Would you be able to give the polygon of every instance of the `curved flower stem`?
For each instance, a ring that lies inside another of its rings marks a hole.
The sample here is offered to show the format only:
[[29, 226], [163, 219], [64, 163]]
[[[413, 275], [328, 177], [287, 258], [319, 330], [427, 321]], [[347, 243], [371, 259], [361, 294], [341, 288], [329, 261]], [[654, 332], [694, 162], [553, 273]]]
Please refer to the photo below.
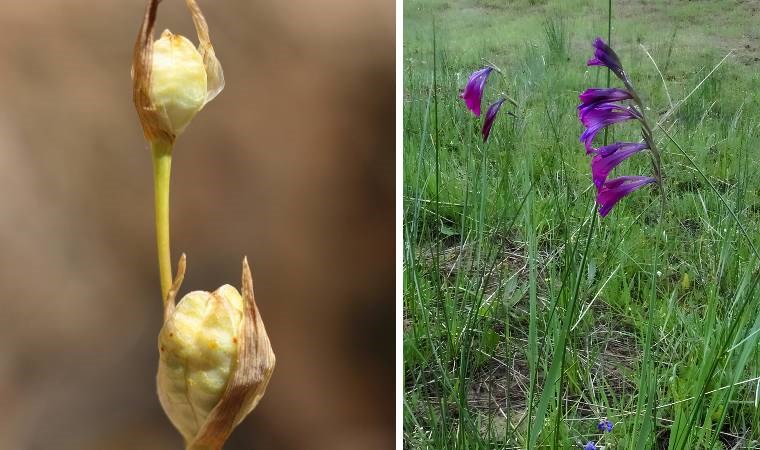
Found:
[[162, 300], [165, 302], [172, 284], [172, 273], [170, 248], [169, 205], [171, 161], [172, 145], [164, 142], [155, 141], [151, 144], [153, 160], [154, 178], [155, 212], [156, 236]]

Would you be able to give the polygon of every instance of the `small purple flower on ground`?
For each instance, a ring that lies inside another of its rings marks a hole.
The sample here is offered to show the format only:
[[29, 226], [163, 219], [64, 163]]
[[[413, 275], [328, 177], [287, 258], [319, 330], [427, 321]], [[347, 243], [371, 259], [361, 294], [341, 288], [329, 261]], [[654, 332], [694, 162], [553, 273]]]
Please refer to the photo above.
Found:
[[483, 138], [483, 142], [486, 142], [488, 138], [496, 116], [502, 104], [504, 103], [505, 99], [501, 98], [489, 106], [485, 118], [482, 131]]
[[583, 450], [598, 450], [598, 448], [596, 446], [594, 441], [589, 441], [583, 448]]
[[613, 428], [613, 423], [607, 419], [606, 418], [602, 420], [597, 424], [597, 429], [602, 432], [611, 432]]
[[598, 189], [597, 202], [600, 206], [599, 213], [602, 217], [606, 216], [615, 204], [624, 197], [634, 191], [648, 184], [657, 182], [655, 178], [642, 176], [623, 176], [607, 181]]
[[619, 59], [616, 53], [598, 36], [593, 43], [595, 50], [594, 57], [587, 61], [587, 66], [604, 66], [610, 69], [617, 77], [623, 81], [626, 81], [626, 77]]
[[493, 70], [493, 67], [485, 67], [472, 73], [463, 91], [460, 96], [465, 102], [467, 108], [471, 110], [476, 117], [480, 117], [481, 113], [481, 104], [486, 81]]

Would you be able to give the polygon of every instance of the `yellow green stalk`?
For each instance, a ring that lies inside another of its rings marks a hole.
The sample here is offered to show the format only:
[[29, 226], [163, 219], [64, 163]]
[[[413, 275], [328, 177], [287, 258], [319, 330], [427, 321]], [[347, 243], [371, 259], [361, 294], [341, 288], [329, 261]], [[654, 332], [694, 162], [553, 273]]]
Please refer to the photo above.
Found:
[[155, 217], [157, 249], [162, 299], [166, 302], [168, 292], [172, 285], [173, 273], [171, 263], [170, 234], [170, 213], [169, 209], [170, 195], [170, 182], [172, 147], [169, 143], [157, 142], [151, 143], [154, 175]]

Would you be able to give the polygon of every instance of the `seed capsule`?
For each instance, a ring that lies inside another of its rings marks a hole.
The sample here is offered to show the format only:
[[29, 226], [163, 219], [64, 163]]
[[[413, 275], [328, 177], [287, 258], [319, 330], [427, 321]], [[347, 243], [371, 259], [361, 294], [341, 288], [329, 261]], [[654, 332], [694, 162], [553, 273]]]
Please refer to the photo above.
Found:
[[188, 449], [219, 450], [232, 431], [256, 405], [263, 395], [275, 365], [275, 357], [253, 297], [252, 279], [246, 259], [243, 263], [242, 296], [233, 286], [225, 285], [213, 292], [195, 291], [184, 296], [175, 307], [174, 299], [184, 277], [185, 259], [184, 254], [178, 267], [178, 274], [166, 303], [165, 322], [158, 339], [160, 356], [157, 380], [159, 399], [168, 417], [184, 438]]
[[159, 0], [151, 0], [148, 5], [141, 29], [134, 49], [132, 73], [133, 81], [133, 99], [146, 139], [151, 142], [160, 141], [172, 144], [176, 138], [186, 127], [198, 112], [224, 88], [223, 72], [211, 44], [207, 24], [195, 0], [185, 0], [190, 10], [200, 44], [197, 49], [189, 39], [165, 30], [157, 41], [153, 41], [153, 32]]
[[169, 30], [165, 30], [153, 46], [152, 65], [149, 89], [151, 103], [157, 110], [162, 112], [161, 116], [166, 120], [165, 127], [175, 135], [179, 135], [205, 103], [207, 87], [207, 76], [201, 55], [188, 39], [180, 35], [172, 34]]

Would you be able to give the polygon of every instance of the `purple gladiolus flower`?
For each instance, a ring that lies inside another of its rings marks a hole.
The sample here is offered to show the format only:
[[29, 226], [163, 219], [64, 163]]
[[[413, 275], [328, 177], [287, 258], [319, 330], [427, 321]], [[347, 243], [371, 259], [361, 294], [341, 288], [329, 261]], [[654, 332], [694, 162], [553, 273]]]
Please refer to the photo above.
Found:
[[589, 441], [583, 448], [583, 450], [598, 450], [598, 448], [596, 446], [594, 441]]
[[617, 202], [630, 193], [650, 183], [656, 183], [656, 179], [651, 177], [639, 176], [622, 176], [617, 178], [607, 181], [598, 189], [597, 202], [600, 206], [599, 213], [602, 217], [606, 216]]
[[501, 106], [505, 100], [503, 97], [489, 106], [484, 121], [482, 132], [483, 138], [483, 142], [486, 142], [488, 138], [496, 116]]
[[485, 67], [472, 73], [463, 91], [460, 96], [465, 102], [467, 108], [471, 110], [476, 117], [480, 117], [481, 113], [481, 104], [486, 81], [494, 68], [490, 67]]
[[598, 190], [604, 184], [611, 170], [631, 156], [649, 147], [643, 143], [618, 143], [623, 145], [618, 146], [614, 151], [603, 154], [600, 152], [592, 158], [591, 164], [593, 181]]
[[579, 139], [585, 144], [587, 154], [597, 151], [593, 146], [594, 137], [603, 129], [612, 124], [632, 119], [637, 119], [640, 117], [636, 111], [630, 108], [611, 103], [602, 103], [579, 111], [579, 117], [581, 121], [586, 128]]
[[608, 103], [631, 99], [633, 98], [632, 94], [627, 90], [616, 88], [589, 88], [578, 96], [582, 103], [578, 107], [579, 110], [587, 109], [602, 103]]
[[594, 42], [595, 52], [594, 57], [588, 60], [587, 65], [590, 66], [604, 66], [608, 68], [620, 79], [625, 82], [627, 79], [619, 59], [616, 53], [599, 37], [597, 37]]

